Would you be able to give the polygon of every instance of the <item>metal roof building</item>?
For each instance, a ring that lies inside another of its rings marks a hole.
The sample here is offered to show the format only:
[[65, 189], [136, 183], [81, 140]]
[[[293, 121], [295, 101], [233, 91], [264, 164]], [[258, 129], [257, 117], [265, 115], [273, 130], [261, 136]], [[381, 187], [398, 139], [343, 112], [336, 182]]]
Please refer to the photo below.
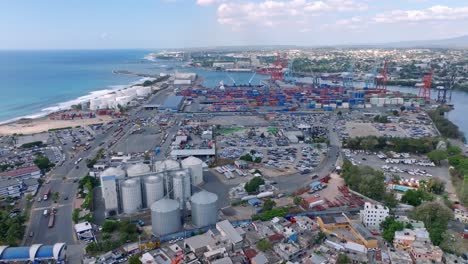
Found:
[[9, 262], [30, 261], [32, 262], [46, 260], [55, 260], [59, 263], [63, 263], [65, 259], [66, 243], [57, 243], [53, 245], [34, 244], [28, 247], [16, 247], [0, 246], [0, 262]]
[[184, 96], [168, 96], [164, 102], [160, 107], [159, 110], [162, 111], [176, 112], [179, 111], [180, 107], [181, 107], [184, 100]]

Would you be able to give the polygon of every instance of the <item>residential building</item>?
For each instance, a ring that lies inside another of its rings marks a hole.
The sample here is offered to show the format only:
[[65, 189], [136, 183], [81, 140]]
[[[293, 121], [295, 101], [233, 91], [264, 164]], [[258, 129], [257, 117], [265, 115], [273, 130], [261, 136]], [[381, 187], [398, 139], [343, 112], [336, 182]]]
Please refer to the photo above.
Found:
[[94, 235], [92, 229], [92, 225], [88, 222], [83, 222], [81, 223], [76, 223], [74, 227], [77, 238], [81, 240], [81, 239], [86, 240], [90, 239], [94, 239]]
[[429, 234], [425, 228], [416, 228], [414, 229], [405, 229], [401, 231], [397, 231], [396, 230], [394, 239], [393, 244], [396, 249], [408, 251], [413, 245], [413, 244], [416, 240], [423, 241], [430, 241]]
[[389, 250], [388, 253], [389, 258], [391, 263], [404, 264], [413, 264], [413, 261], [409, 253], [405, 251], [401, 251], [399, 250], [393, 251]]
[[251, 259], [251, 264], [267, 264], [269, 263], [268, 260], [264, 254], [260, 252], [256, 256]]
[[430, 241], [420, 241], [418, 240], [414, 242], [412, 247], [409, 251], [410, 255], [414, 262], [423, 261], [437, 262], [440, 263], [442, 262], [443, 252], [438, 246], [434, 246]]
[[389, 214], [389, 208], [381, 205], [374, 204], [367, 202], [366, 202], [364, 206], [364, 209], [360, 212], [362, 223], [367, 227], [373, 229], [377, 229], [381, 226], [380, 225], [385, 219]]
[[299, 258], [304, 252], [303, 250], [293, 244], [285, 243], [278, 243], [273, 246], [275, 253], [282, 259], [287, 261], [291, 261], [299, 259]]
[[357, 243], [365, 246], [368, 248], [378, 248], [378, 241], [363, 224], [359, 222], [359, 220], [352, 219], [344, 214], [340, 215], [331, 216], [323, 216], [317, 217], [317, 222], [322, 232], [329, 234], [333, 234], [339, 238], [347, 241]]
[[216, 224], [216, 228], [220, 233], [222, 237], [221, 238], [222, 240], [227, 242], [227, 244], [229, 244], [231, 252], [232, 251], [237, 251], [241, 249], [243, 244], [245, 233], [241, 232], [241, 229], [235, 229], [232, 225], [228, 220], [224, 220], [224, 221], [219, 222]]

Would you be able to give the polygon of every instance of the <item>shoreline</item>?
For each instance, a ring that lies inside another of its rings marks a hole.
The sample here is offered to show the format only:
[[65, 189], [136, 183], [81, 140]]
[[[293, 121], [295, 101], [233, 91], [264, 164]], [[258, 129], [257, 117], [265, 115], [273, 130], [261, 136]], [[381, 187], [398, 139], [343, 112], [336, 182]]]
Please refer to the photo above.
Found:
[[[92, 99], [119, 91], [141, 84], [146, 80], [155, 79], [151, 77], [143, 77], [134, 75], [137, 77], [142, 77], [136, 81], [130, 83], [125, 85], [114, 85], [108, 86], [108, 88], [92, 91], [85, 95], [77, 97], [77, 98], [52, 105], [42, 109], [37, 113], [16, 117], [6, 120], [0, 122], [0, 127], [2, 126], [20, 122], [23, 121], [32, 121], [41, 119], [46, 118], [50, 115], [60, 113], [60, 112], [70, 110], [72, 106], [88, 101]], [[113, 73], [116, 74], [121, 74], [119, 73]]]

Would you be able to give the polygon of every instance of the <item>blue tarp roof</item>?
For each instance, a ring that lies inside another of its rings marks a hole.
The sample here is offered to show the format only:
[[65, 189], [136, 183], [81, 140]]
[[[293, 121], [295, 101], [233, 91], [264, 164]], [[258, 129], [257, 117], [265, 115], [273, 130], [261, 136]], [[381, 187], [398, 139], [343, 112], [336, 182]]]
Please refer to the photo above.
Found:
[[253, 206], [261, 203], [261, 202], [260, 200], [256, 198], [251, 198], [253, 199], [249, 199], [248, 202], [249, 204]]
[[[30, 259], [30, 253], [31, 249], [38, 249], [35, 253], [34, 259], [54, 259], [54, 246], [59, 244], [53, 245], [34, 245], [30, 247], [8, 247], [4, 249], [1, 253], [0, 258], [0, 263], [4, 260], [13, 261], [26, 261]], [[62, 247], [59, 249], [63, 249], [63, 245]], [[34, 250], [31, 252], [34, 253]]]
[[41, 246], [37, 252], [35, 257], [38, 258], [49, 258], [53, 257], [53, 246], [48, 245], [46, 246]]
[[6, 260], [25, 259], [29, 259], [29, 251], [30, 247], [10, 247], [5, 249], [0, 257], [0, 260]]

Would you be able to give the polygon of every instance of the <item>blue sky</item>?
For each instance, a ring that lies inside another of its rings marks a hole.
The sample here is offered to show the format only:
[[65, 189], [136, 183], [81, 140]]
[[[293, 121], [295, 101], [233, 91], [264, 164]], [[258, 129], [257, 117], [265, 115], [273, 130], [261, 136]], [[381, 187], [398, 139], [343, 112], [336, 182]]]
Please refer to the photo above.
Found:
[[374, 43], [394, 41], [446, 38], [468, 34], [468, 0], [462, 0], [264, 0], [56, 0], [0, 0], [0, 49], [95, 49], [118, 48], [175, 48], [208, 46], [288, 44], [299, 45], [319, 45], [361, 43]]

